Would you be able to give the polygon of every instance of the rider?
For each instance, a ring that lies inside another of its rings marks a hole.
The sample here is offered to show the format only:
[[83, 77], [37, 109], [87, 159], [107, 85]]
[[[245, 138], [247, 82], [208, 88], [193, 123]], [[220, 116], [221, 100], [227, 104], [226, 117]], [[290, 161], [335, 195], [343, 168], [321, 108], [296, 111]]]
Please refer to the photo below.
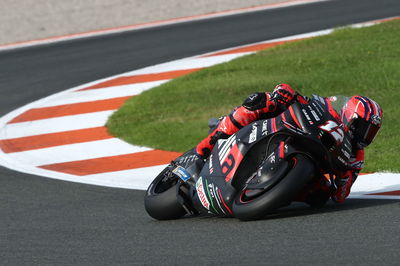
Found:
[[[323, 98], [334, 116], [341, 120], [344, 130], [349, 133], [352, 139], [352, 147], [353, 147], [349, 170], [344, 172], [336, 173], [335, 184], [337, 189], [332, 192], [330, 182], [325, 179], [321, 179], [319, 183], [306, 188], [296, 200], [303, 201], [316, 206], [323, 205], [330, 197], [336, 202], [342, 203], [349, 194], [351, 187], [363, 166], [364, 158], [364, 148], [368, 146], [373, 140], [377, 133], [381, 125], [383, 112], [379, 105], [374, 101], [366, 97], [358, 96], [346, 97], [343, 103], [339, 103], [339, 97], [334, 97]], [[208, 157], [213, 147], [219, 139], [226, 138], [233, 134], [243, 127], [257, 120], [275, 117], [287, 109], [293, 102], [308, 103], [309, 99], [297, 93], [287, 84], [280, 84], [275, 87], [272, 93], [265, 92], [255, 93], [247, 97], [241, 106], [235, 108], [229, 115], [222, 118], [214, 131], [197, 145], [196, 151], [200, 158], [204, 159]]]

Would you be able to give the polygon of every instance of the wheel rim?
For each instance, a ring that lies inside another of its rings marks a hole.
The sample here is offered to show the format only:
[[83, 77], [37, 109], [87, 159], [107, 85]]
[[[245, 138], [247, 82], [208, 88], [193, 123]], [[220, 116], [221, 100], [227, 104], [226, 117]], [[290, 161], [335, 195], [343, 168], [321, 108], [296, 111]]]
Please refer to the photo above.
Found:
[[[248, 203], [252, 201], [261, 195], [267, 192], [273, 188], [276, 184], [274, 186], [270, 187], [267, 189], [244, 189], [241, 193], [241, 194], [239, 198], [240, 203], [244, 204]], [[285, 175], [296, 166], [297, 162], [297, 160], [295, 156], [289, 158], [289, 164], [290, 164], [287, 171]]]

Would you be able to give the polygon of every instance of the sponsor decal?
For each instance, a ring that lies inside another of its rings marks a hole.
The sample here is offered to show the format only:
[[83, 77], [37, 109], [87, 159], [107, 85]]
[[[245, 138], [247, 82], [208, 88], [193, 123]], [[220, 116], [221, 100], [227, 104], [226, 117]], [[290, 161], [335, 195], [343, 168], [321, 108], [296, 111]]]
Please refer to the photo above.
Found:
[[185, 182], [189, 179], [190, 179], [191, 175], [186, 171], [186, 169], [181, 166], [177, 166], [174, 170], [171, 171], [179, 177], [179, 178]]
[[350, 159], [350, 155], [351, 156], [349, 152], [344, 149], [341, 149], [342, 153], [344, 154], [347, 159]]
[[[219, 199], [217, 193], [218, 187], [211, 183], [209, 185], [206, 179], [206, 184], [207, 190], [209, 197], [212, 209], [214, 210], [216, 214], [219, 214], [221, 211], [224, 215], [225, 213], [220, 204]], [[216, 204], [213, 203], [215, 202]]]
[[275, 154], [273, 151], [268, 158], [270, 162], [271, 163], [275, 163], [276, 159]]
[[372, 115], [371, 118], [372, 122], [374, 125], [378, 125], [378, 127], [381, 123], [381, 117], [377, 115]]
[[310, 111], [313, 116], [315, 120], [316, 121], [320, 121], [320, 118], [317, 114], [313, 109], [311, 106], [308, 106], [309, 111]]
[[203, 185], [202, 178], [201, 176], [196, 183], [196, 188], [197, 194], [199, 198], [202, 205], [208, 210], [209, 210], [210, 206], [210, 204], [206, 196]]
[[250, 144], [256, 141], [257, 139], [257, 124], [253, 124], [252, 129], [252, 131], [249, 137], [249, 144]]
[[262, 126], [262, 136], [264, 136], [268, 134], [268, 120], [264, 120]]
[[302, 109], [302, 111], [309, 123], [309, 124], [313, 125], [314, 124], [311, 119], [309, 115], [305, 109]]
[[214, 170], [213, 165], [213, 155], [210, 155], [209, 162], [209, 170], [210, 174], [212, 174]]
[[344, 147], [348, 150], [352, 150], [352, 146], [349, 141], [348, 138], [345, 138], [343, 142]]
[[314, 117], [316, 121], [320, 121], [320, 118], [319, 117], [314, 110], [311, 110], [311, 112]]
[[321, 106], [314, 102], [313, 102], [310, 104], [314, 107], [313, 109], [317, 111], [320, 118], [321, 117], [323, 116], [323, 110]]
[[339, 161], [345, 165], [347, 165], [346, 160], [345, 162], [345, 158], [344, 160], [341, 156], [339, 156], [337, 157]]

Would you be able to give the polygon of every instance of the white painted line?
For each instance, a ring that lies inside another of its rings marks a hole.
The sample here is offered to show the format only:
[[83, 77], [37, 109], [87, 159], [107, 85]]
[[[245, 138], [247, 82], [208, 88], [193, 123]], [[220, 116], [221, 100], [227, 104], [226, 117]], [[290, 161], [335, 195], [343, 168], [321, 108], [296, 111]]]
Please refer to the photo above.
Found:
[[44, 39], [34, 40], [10, 44], [0, 45], [0, 51], [4, 50], [8, 50], [38, 45], [49, 44], [58, 42], [91, 37], [106, 35], [106, 34], [119, 33], [136, 30], [169, 25], [187, 22], [227, 16], [247, 13], [257, 11], [281, 8], [292, 6], [308, 4], [320, 2], [332, 1], [330, 0], [288, 0], [287, 2], [263, 5], [254, 7], [231, 10], [207, 14], [172, 19], [147, 23], [142, 24], [125, 26], [88, 32], [73, 34], [72, 35], [58, 36]]
[[[173, 71], [184, 70], [209, 67], [213, 65], [222, 63], [227, 62], [234, 59], [252, 53], [238, 53], [234, 54], [230, 54], [210, 57], [206, 57], [202, 58], [199, 56], [190, 57], [176, 60], [152, 66], [147, 67], [112, 77], [112, 78], [124, 76], [138, 75], [147, 74], [160, 73]], [[101, 80], [99, 83], [103, 82], [105, 80]], [[110, 80], [111, 78], [106, 79]]]

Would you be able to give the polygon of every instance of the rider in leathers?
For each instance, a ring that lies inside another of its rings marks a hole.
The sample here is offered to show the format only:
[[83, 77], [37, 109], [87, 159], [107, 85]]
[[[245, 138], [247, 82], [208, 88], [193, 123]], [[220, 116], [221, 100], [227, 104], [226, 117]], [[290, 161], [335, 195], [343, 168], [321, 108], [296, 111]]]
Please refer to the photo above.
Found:
[[[336, 173], [335, 184], [337, 189], [333, 190], [329, 181], [323, 178], [316, 183], [309, 185], [300, 193], [295, 200], [307, 202], [311, 205], [319, 206], [322, 205], [331, 197], [335, 202], [342, 203], [349, 194], [351, 188], [363, 166], [364, 160], [364, 148], [370, 144], [380, 128], [383, 113], [379, 105], [371, 99], [361, 96], [353, 96], [348, 98], [347, 102], [338, 110], [334, 111], [343, 123], [343, 127], [353, 138], [353, 149], [350, 164], [350, 170]], [[272, 93], [265, 92], [252, 94], [246, 98], [242, 105], [234, 109], [229, 115], [222, 118], [219, 123], [216, 129], [197, 145], [196, 151], [200, 158], [204, 159], [208, 157], [217, 140], [222, 138], [226, 138], [233, 134], [243, 127], [257, 120], [271, 118], [276, 116], [283, 112], [290, 105], [294, 102], [307, 103], [309, 99], [297, 93], [287, 84], [278, 84]], [[336, 97], [329, 97], [324, 99], [328, 105], [330, 110], [335, 110], [334, 106], [337, 99]]]

